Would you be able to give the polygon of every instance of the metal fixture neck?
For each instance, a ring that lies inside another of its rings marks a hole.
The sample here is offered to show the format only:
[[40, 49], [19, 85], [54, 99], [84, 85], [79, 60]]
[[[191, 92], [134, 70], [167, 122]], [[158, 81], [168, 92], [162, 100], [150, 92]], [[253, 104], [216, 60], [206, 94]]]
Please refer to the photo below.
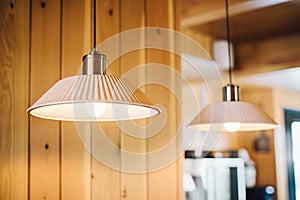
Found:
[[235, 101], [239, 101], [239, 86], [235, 85], [229, 83], [228, 85], [227, 83], [227, 85], [223, 87], [223, 101], [228, 101], [226, 102]]
[[83, 55], [82, 61], [83, 59], [82, 73], [83, 75], [87, 75], [96, 74], [104, 75], [106, 74], [107, 58], [104, 54], [100, 54], [95, 47], [90, 53], [84, 56]]

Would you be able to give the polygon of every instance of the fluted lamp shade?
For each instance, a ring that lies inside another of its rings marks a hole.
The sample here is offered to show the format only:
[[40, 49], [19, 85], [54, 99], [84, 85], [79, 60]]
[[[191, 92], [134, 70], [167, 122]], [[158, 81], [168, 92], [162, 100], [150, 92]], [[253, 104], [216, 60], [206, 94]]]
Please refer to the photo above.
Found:
[[95, 49], [91, 53], [84, 57], [83, 68], [83, 74], [66, 78], [59, 81], [51, 88], [35, 103], [26, 111], [32, 115], [41, 118], [56, 120], [71, 121], [115, 121], [137, 119], [150, 117], [160, 113], [160, 109], [152, 104], [150, 100], [144, 95], [142, 91], [135, 87], [128, 81], [112, 75], [105, 75], [106, 62], [106, 58], [103, 54], [99, 54]]
[[229, 84], [223, 88], [223, 102], [213, 103], [208, 105], [204, 107], [201, 111], [192, 121], [188, 126], [192, 129], [204, 131], [213, 130], [218, 130], [231, 132], [240, 131], [253, 131], [273, 129], [279, 126], [274, 122], [272, 118], [262, 111], [257, 107], [251, 103], [240, 101], [238, 96], [239, 92], [238, 90], [238, 86]]

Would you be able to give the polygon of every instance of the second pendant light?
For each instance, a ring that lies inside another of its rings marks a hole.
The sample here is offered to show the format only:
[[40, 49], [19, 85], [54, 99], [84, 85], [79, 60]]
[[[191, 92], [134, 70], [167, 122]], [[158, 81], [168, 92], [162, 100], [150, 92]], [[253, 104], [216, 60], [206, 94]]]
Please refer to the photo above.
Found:
[[197, 130], [204, 131], [226, 131], [230, 132], [241, 131], [252, 131], [272, 129], [276, 128], [278, 126], [273, 119], [254, 105], [247, 102], [239, 101], [239, 86], [232, 84], [232, 66], [231, 62], [230, 35], [229, 13], [228, 10], [228, 0], [225, 0], [226, 18], [227, 43], [228, 47], [229, 65], [229, 84], [223, 87], [223, 102], [213, 103], [206, 106], [204, 108], [192, 121], [187, 127]]

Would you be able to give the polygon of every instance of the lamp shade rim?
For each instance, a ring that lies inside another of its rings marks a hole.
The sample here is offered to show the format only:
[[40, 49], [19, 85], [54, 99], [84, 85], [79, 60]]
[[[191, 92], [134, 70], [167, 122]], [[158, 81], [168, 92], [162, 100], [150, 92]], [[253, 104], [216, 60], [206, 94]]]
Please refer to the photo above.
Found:
[[[240, 127], [237, 132], [246, 131], [256, 131], [269, 130], [277, 128], [281, 125], [277, 125], [279, 124], [268, 122], [270, 123], [242, 123], [241, 122]], [[222, 123], [216, 123], [198, 124], [191, 124], [187, 125], [188, 127], [189, 128], [193, 130], [206, 131], [213, 130], [211, 131], [217, 130], [225, 132], [228, 132], [228, 130], [227, 130], [223, 127], [224, 123], [232, 123], [230, 122], [226, 122]]]
[[[87, 122], [114, 121], [124, 121], [128, 120], [141, 119], [158, 115], [162, 112], [160, 108], [156, 106], [151, 106], [151, 105], [135, 103], [130, 102], [104, 101], [91, 101], [87, 102], [82, 100], [82, 101], [57, 102], [50, 103], [42, 105], [33, 106], [28, 109], [27, 108], [27, 112], [36, 117], [45, 119], [58, 120], [68, 121]], [[110, 108], [110, 114], [103, 117], [101, 116], [89, 116], [85, 114], [83, 116], [82, 113], [87, 111], [85, 106], [88, 104], [92, 105], [95, 104], [99, 104], [103, 103], [105, 106]], [[136, 111], [136, 109], [142, 110], [137, 112], [131, 112], [130, 110]], [[61, 112], [49, 111], [50, 110], [60, 110]], [[45, 109], [48, 110], [45, 115], [44, 111]], [[121, 114], [117, 112], [122, 110]]]
[[33, 110], [42, 107], [55, 105], [62, 104], [76, 104], [81, 103], [79, 104], [88, 103], [101, 103], [118, 104], [124, 104], [138, 106], [144, 107], [156, 110], [158, 113], [156, 114], [160, 114], [162, 111], [162, 109], [157, 106], [149, 104], [145, 104], [133, 102], [128, 102], [109, 100], [94, 100], [90, 101], [84, 100], [73, 100], [68, 101], [62, 101], [52, 102], [41, 104], [36, 105], [36, 104], [33, 105], [26, 110], [26, 113], [30, 113]]

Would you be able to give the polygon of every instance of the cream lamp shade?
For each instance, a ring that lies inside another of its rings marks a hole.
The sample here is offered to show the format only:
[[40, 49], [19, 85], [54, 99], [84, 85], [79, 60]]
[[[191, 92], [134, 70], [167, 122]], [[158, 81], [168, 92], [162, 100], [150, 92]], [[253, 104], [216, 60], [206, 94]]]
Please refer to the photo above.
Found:
[[278, 126], [271, 117], [261, 110], [256, 106], [252, 104], [247, 102], [239, 101], [239, 87], [235, 85], [229, 84], [223, 88], [223, 101], [206, 105], [196, 117], [192, 121], [188, 126], [192, 129], [204, 131], [212, 130], [213, 131], [218, 131], [218, 130], [231, 132], [240, 131], [253, 131], [273, 129]]
[[105, 71], [106, 67], [106, 56], [94, 49], [91, 53], [83, 57], [82, 75], [79, 75], [65, 78], [59, 81], [51, 88], [26, 111], [36, 117], [55, 120], [74, 121], [115, 121], [136, 119], [147, 118], [158, 114], [162, 111], [158, 107], [154, 106], [148, 98], [144, 95], [142, 91], [135, 87], [127, 80], [111, 75], [106, 75]]

